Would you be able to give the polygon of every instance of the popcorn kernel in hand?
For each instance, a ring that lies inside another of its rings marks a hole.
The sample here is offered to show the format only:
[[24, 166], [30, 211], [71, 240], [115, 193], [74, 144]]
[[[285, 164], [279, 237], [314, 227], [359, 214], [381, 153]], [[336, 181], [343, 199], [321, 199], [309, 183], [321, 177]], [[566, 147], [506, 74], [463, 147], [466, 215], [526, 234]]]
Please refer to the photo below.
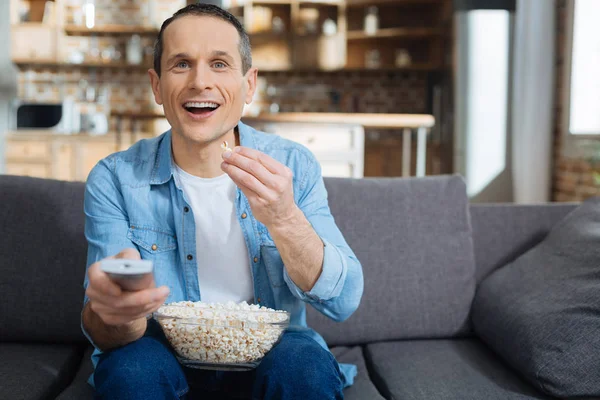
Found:
[[223, 151], [233, 151], [231, 150], [233, 149], [229, 148], [228, 143], [229, 142], [225, 141], [221, 144], [221, 149], [222, 147]]

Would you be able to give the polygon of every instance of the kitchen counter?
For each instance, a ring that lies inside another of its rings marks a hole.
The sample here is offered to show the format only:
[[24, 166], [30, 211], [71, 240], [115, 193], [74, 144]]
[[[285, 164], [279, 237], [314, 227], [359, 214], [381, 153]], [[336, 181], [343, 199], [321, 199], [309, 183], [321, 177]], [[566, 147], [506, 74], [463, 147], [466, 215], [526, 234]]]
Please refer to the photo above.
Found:
[[[284, 112], [280, 113], [263, 113], [256, 116], [243, 116], [242, 120], [250, 124], [254, 121], [263, 122], [286, 122], [309, 123], [348, 123], [361, 125], [366, 128], [389, 129], [408, 128], [412, 129], [421, 128], [432, 128], [435, 123], [435, 119], [433, 115], [425, 114], [395, 114], [373, 113], [314, 113], [292, 112]], [[145, 119], [164, 118], [164, 114], [160, 113], [111, 113], [112, 116], [123, 118], [138, 119]]]
[[48, 130], [40, 129], [25, 129], [21, 130], [7, 131], [7, 137], [14, 140], [29, 140], [41, 138], [41, 139], [50, 138], [54, 139], [77, 140], [83, 139], [86, 140], [90, 139], [109, 140], [115, 140], [115, 133], [110, 133], [102, 135], [95, 135], [83, 132], [75, 134], [63, 134], [47, 129]]
[[348, 123], [361, 125], [366, 128], [388, 129], [409, 128], [430, 128], [434, 126], [435, 122], [433, 115], [423, 114], [402, 114], [364, 113], [266, 113], [255, 116], [246, 116], [241, 119], [250, 124], [254, 121], [267, 122], [290, 122], [313, 123]]

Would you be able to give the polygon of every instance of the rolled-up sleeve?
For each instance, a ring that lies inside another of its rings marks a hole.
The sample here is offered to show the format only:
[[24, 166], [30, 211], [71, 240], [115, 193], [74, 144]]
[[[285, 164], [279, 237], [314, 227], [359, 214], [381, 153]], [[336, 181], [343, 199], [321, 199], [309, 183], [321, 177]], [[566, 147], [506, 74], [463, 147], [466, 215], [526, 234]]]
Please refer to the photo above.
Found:
[[[110, 158], [101, 161], [93, 168], [88, 177], [84, 196], [85, 234], [88, 244], [88, 248], [86, 272], [83, 285], [86, 290], [89, 282], [87, 270], [92, 264], [109, 256], [113, 256], [126, 248], [137, 248], [134, 243], [127, 239], [127, 234], [129, 223], [122, 196], [116, 178], [110, 168]], [[99, 350], [84, 326], [82, 319], [81, 328], [85, 336], [95, 348]], [[88, 297], [84, 295], [84, 308], [88, 301]]]
[[297, 201], [298, 205], [324, 244], [324, 253], [322, 271], [317, 281], [310, 291], [302, 291], [293, 281], [284, 267], [284, 279], [291, 292], [298, 298], [313, 305], [313, 307], [325, 315], [337, 321], [342, 321], [346, 319], [357, 309], [362, 297], [364, 283], [361, 264], [347, 243], [336, 224], [329, 207], [327, 193], [321, 173], [321, 168], [317, 161], [312, 156], [308, 161], [306, 172], [301, 182], [301, 192]]

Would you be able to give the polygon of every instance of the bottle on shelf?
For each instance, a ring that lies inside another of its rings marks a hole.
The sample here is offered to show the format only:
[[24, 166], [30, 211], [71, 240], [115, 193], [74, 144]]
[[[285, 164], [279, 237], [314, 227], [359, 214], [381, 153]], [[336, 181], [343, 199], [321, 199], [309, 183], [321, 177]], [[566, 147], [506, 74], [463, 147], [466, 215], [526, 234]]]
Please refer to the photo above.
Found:
[[141, 64], [143, 55], [143, 51], [140, 36], [136, 34], [133, 34], [127, 44], [126, 54], [128, 63], [133, 65], [137, 65]]
[[84, 6], [85, 24], [88, 29], [90, 29], [94, 28], [95, 24], [95, 1], [93, 0], [87, 0]]
[[368, 35], [375, 35], [379, 29], [379, 25], [378, 8], [373, 6], [368, 7], [365, 15], [364, 26], [365, 33]]

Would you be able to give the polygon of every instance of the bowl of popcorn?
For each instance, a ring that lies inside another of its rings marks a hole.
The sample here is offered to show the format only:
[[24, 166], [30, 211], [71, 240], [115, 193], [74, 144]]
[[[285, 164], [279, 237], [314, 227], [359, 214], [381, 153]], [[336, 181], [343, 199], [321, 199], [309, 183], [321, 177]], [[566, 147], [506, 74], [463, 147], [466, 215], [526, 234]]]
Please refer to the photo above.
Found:
[[175, 351], [178, 361], [187, 367], [220, 370], [249, 370], [255, 368], [263, 358], [279, 340], [289, 324], [290, 316], [288, 312], [245, 303], [211, 303], [183, 301], [163, 305], [153, 314], [153, 318], [159, 323], [166, 337]]

